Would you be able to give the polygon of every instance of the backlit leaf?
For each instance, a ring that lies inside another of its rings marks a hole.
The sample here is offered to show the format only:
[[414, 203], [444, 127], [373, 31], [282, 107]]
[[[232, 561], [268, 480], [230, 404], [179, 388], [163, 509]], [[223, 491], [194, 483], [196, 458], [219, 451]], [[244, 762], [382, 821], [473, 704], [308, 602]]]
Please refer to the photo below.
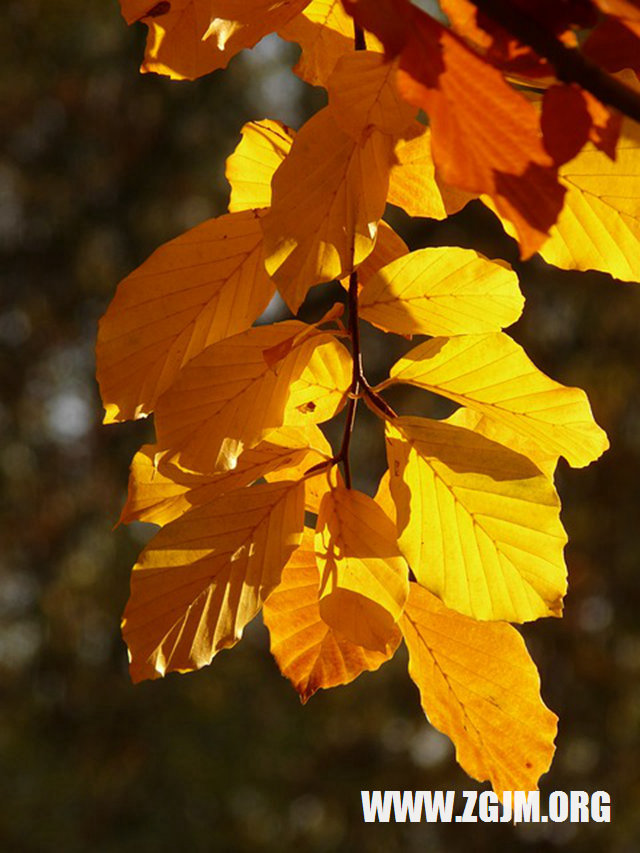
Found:
[[320, 616], [331, 628], [344, 638], [368, 649], [384, 652], [394, 635], [396, 623], [402, 612], [408, 592], [408, 569], [398, 547], [395, 527], [380, 507], [369, 497], [352, 489], [335, 488], [323, 497], [319, 510], [315, 541], [315, 546], [320, 572]]
[[391, 138], [373, 129], [358, 142], [340, 129], [330, 109], [326, 108], [311, 118], [297, 134], [289, 155], [275, 174], [272, 183], [272, 207], [262, 220], [265, 240], [266, 267], [293, 313], [297, 312], [309, 288], [315, 284], [341, 278], [362, 262], [373, 249], [378, 222], [382, 215], [386, 199], [391, 156]]
[[501, 215], [511, 221], [517, 231], [523, 257], [528, 257], [538, 249], [560, 212], [564, 191], [558, 182], [555, 168], [542, 143], [538, 116], [534, 106], [513, 89], [498, 70], [467, 47], [463, 41], [420, 10], [414, 8], [411, 34], [401, 55], [397, 82], [401, 94], [411, 103], [427, 111], [431, 128], [433, 158], [445, 181], [468, 192], [485, 193], [491, 197]]
[[260, 121], [252, 121], [244, 125], [241, 131], [241, 141], [231, 155], [227, 158], [225, 174], [231, 188], [229, 211], [237, 211], [269, 207], [271, 203], [271, 181], [274, 173], [290, 150], [295, 132], [280, 122], [267, 119]]
[[304, 520], [304, 483], [287, 482], [261, 485], [232, 492], [191, 510], [162, 529], [144, 550], [132, 572], [131, 595], [123, 617], [123, 634], [129, 650], [131, 676], [134, 681], [161, 676], [170, 671], [188, 671], [207, 665], [219, 650], [232, 646], [241, 638], [244, 627], [258, 612], [264, 600], [280, 581], [282, 569], [301, 540]]
[[413, 134], [409, 138], [399, 140], [394, 151], [396, 161], [391, 168], [387, 201], [402, 208], [411, 216], [427, 217], [440, 220], [462, 209], [475, 195], [448, 185], [443, 181], [435, 167], [431, 151], [431, 129], [415, 123]]
[[106, 423], [145, 416], [153, 410], [157, 399], [171, 384], [183, 366], [210, 344], [247, 329], [267, 306], [276, 289], [264, 271], [261, 226], [254, 212], [248, 211], [206, 221], [156, 250], [145, 262], [121, 282], [107, 311], [100, 322], [97, 346], [97, 375], [106, 412]]
[[[199, 0], [172, 0], [167, 4], [143, 3], [139, 0], [120, 0], [124, 17], [129, 22], [142, 19], [149, 29], [145, 57], [140, 71], [157, 73], [176, 79], [195, 79], [214, 70], [226, 67], [230, 59], [243, 49], [252, 47], [266, 35], [283, 26], [306, 6], [309, 0]], [[144, 4], [147, 8], [145, 14], [139, 14]], [[155, 10], [152, 16], [147, 15], [150, 10]]]
[[457, 760], [467, 773], [479, 781], [489, 780], [498, 797], [506, 790], [535, 790], [540, 776], [548, 770], [553, 756], [558, 719], [541, 701], [539, 676], [519, 633], [510, 625], [478, 622], [448, 610], [438, 599], [413, 582], [401, 625], [409, 655], [409, 674], [419, 688], [422, 706], [431, 723], [455, 743]]
[[332, 630], [320, 617], [318, 594], [320, 578], [314, 550], [313, 531], [306, 528], [300, 546], [294, 553], [283, 571], [280, 584], [269, 596], [263, 607], [264, 622], [269, 630], [271, 650], [283, 675], [291, 681], [304, 703], [319, 689], [350, 683], [363, 672], [376, 670], [393, 655], [401, 639], [400, 630], [396, 627], [384, 652], [369, 650], [350, 642]]
[[417, 110], [400, 97], [395, 82], [397, 63], [386, 61], [380, 53], [366, 51], [350, 52], [339, 59], [328, 81], [329, 103], [337, 122], [343, 131], [358, 139], [366, 128], [375, 127], [382, 132], [395, 136], [401, 136], [413, 122]]
[[[285, 423], [285, 415], [291, 384], [306, 370], [314, 371], [313, 363], [321, 370], [323, 361], [334, 357], [336, 349], [345, 348], [331, 334], [319, 332], [296, 320], [279, 324], [257, 327], [213, 345], [205, 350], [182, 370], [176, 382], [157, 402], [156, 427], [159, 448], [173, 450], [184, 467], [209, 473], [236, 468], [239, 454], [266, 438], [269, 431]], [[287, 342], [290, 351], [273, 365], [266, 360], [265, 350]], [[348, 383], [344, 387], [334, 389], [332, 397], [336, 412], [342, 406]], [[320, 421], [328, 412], [325, 404], [315, 416], [313, 409], [305, 412], [308, 422]], [[342, 361], [349, 357], [346, 349]]]
[[344, 11], [341, 0], [311, 0], [304, 10], [277, 32], [285, 40], [297, 42], [303, 50], [294, 71], [304, 80], [313, 85], [324, 86], [339, 57], [346, 53], [353, 51], [354, 41], [353, 21]]
[[360, 295], [360, 316], [382, 329], [400, 334], [454, 335], [498, 330], [515, 322], [520, 315], [525, 301], [519, 289], [516, 275], [506, 264], [489, 261], [472, 250], [449, 247], [445, 248], [425, 248], [407, 254], [393, 261], [368, 280]]
[[469, 335], [450, 338], [434, 338], [414, 348], [396, 363], [391, 370], [392, 381], [384, 383], [405, 382], [442, 395], [460, 404], [474, 409], [534, 442], [545, 452], [563, 456], [573, 467], [582, 467], [597, 459], [608, 446], [606, 435], [593, 419], [588, 400], [583, 390], [561, 385], [548, 377], [535, 367], [520, 346], [502, 332], [482, 335]]
[[397, 523], [400, 547], [418, 581], [454, 610], [480, 620], [529, 621], [543, 616], [560, 615], [566, 586], [566, 569], [562, 552], [567, 539], [559, 519], [560, 504], [552, 483], [525, 457], [474, 432], [446, 423], [420, 418], [398, 418], [386, 426], [391, 491], [397, 510]]
[[144, 445], [132, 461], [127, 502], [121, 514], [120, 522], [145, 521], [163, 526], [183, 514], [192, 507], [207, 503], [220, 495], [248, 485], [274, 471], [285, 474], [276, 479], [300, 480], [307, 469], [331, 457], [331, 448], [318, 428], [311, 426], [304, 430], [283, 427], [253, 448], [241, 454], [236, 469], [209, 474], [184, 469], [166, 452], [159, 452], [154, 445]]

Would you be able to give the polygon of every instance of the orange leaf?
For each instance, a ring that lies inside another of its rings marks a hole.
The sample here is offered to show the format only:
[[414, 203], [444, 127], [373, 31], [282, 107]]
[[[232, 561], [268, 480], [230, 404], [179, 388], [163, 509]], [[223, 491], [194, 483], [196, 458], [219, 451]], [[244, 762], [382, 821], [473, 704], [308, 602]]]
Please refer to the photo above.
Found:
[[120, 0], [123, 15], [128, 22], [142, 20], [149, 28], [145, 57], [141, 71], [158, 73], [176, 79], [195, 79], [214, 70], [226, 67], [230, 59], [244, 48], [251, 48], [266, 35], [284, 25], [307, 5], [309, 0], [239, 0], [174, 0], [164, 3], [144, 3], [139, 0]]
[[272, 480], [300, 480], [307, 469], [331, 457], [331, 448], [319, 429], [310, 425], [305, 430], [293, 428], [281, 428], [255, 447], [242, 453], [235, 469], [209, 474], [183, 469], [166, 451], [160, 452], [155, 445], [144, 445], [132, 460], [127, 501], [120, 518], [120, 524], [141, 521], [164, 525], [184, 514], [192, 507], [207, 503], [220, 495], [249, 485], [262, 477], [268, 477], [270, 472], [278, 472]]
[[106, 412], [106, 423], [147, 416], [153, 410], [157, 399], [173, 382], [181, 368], [208, 345], [249, 328], [267, 306], [276, 289], [263, 268], [262, 231], [254, 210], [209, 220], [160, 247], [139, 267], [122, 281], [107, 311], [100, 321], [97, 346], [97, 375]]
[[499, 211], [514, 224], [518, 233], [523, 257], [528, 257], [540, 247], [561, 211], [564, 190], [557, 180], [557, 172], [541, 141], [539, 122], [535, 107], [509, 86], [499, 71], [475, 53], [456, 36], [420, 10], [414, 9], [411, 36], [401, 55], [398, 86], [405, 99], [428, 112], [431, 127], [433, 158], [445, 182], [469, 192], [485, 193], [491, 197]]
[[557, 718], [542, 702], [539, 692], [539, 676], [520, 635], [508, 624], [479, 622], [449, 610], [434, 596], [416, 584], [411, 582], [409, 597], [401, 625], [409, 653], [409, 674], [420, 690], [421, 704], [430, 722], [454, 741], [457, 759], [466, 772], [479, 781], [489, 780], [499, 797], [506, 790], [534, 790], [541, 775], [548, 770], [554, 752]]
[[316, 552], [321, 574], [320, 589], [320, 614], [323, 620], [344, 638], [368, 649], [383, 652], [391, 641], [408, 593], [408, 567], [399, 550], [395, 526], [380, 507], [369, 497], [355, 490], [338, 487], [333, 489], [323, 497], [318, 514], [315, 543]]
[[398, 63], [386, 61], [381, 54], [368, 51], [358, 51], [345, 55], [339, 59], [328, 81], [329, 103], [335, 118], [341, 129], [357, 139], [370, 126], [395, 137], [401, 136], [413, 122], [417, 110], [400, 97], [395, 80]]
[[271, 650], [283, 675], [291, 681], [304, 703], [319, 689], [350, 683], [363, 672], [376, 670], [393, 655], [401, 639], [399, 629], [395, 629], [384, 651], [372, 651], [347, 640], [332, 630], [321, 618], [318, 601], [319, 573], [314, 552], [313, 531], [306, 527], [300, 547], [296, 550], [283, 570], [280, 584], [269, 596], [263, 607], [264, 621], [270, 633]]
[[292, 312], [297, 312], [309, 288], [315, 284], [341, 278], [366, 258], [374, 246], [378, 222], [383, 213], [387, 192], [392, 143], [391, 138], [374, 129], [357, 140], [340, 129], [332, 111], [327, 107], [311, 118], [296, 135], [290, 152], [274, 176], [272, 183], [272, 206], [263, 219], [266, 267]]
[[265, 598], [279, 583], [282, 569], [301, 540], [304, 517], [304, 483], [287, 482], [262, 485], [233, 492], [191, 510], [162, 529], [144, 550], [132, 573], [130, 598], [123, 617], [123, 635], [129, 649], [131, 677], [135, 681], [162, 676], [170, 671], [189, 671], [207, 665], [218, 651], [234, 645], [241, 638], [244, 627], [258, 612]]
[[271, 181], [275, 172], [290, 150], [295, 132], [280, 122], [267, 119], [260, 121], [252, 121], [244, 125], [241, 131], [241, 140], [226, 162], [225, 175], [231, 187], [229, 211], [238, 211], [269, 207], [271, 203]]
[[[286, 422], [288, 400], [295, 389], [295, 380], [330, 360], [336, 367], [336, 380], [316, 412], [306, 412], [305, 422], [320, 421], [341, 409], [350, 380], [349, 366], [351, 362], [348, 352], [331, 334], [319, 332], [296, 320], [254, 328], [209, 347], [183, 369], [174, 385], [157, 401], [156, 426], [159, 447], [174, 451], [180, 464], [191, 469], [207, 473], [235, 468], [240, 454], [266, 438], [268, 433]], [[295, 343], [288, 355], [273, 367], [264, 358], [265, 349], [291, 338]], [[301, 426], [300, 413], [294, 412], [294, 417]], [[302, 393], [309, 387], [306, 381]]]

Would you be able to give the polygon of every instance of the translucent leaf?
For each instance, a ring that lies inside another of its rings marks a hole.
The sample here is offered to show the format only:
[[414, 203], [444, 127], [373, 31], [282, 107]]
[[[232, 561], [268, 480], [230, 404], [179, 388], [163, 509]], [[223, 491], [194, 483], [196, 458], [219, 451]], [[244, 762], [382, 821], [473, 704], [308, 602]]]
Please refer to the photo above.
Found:
[[472, 250], [453, 248], [425, 248], [407, 254], [393, 261], [368, 280], [360, 295], [360, 316], [382, 329], [400, 334], [453, 335], [494, 331], [513, 323], [520, 317], [524, 302], [515, 273], [504, 263], [489, 261]]
[[155, 445], [144, 445], [132, 461], [127, 502], [121, 514], [120, 522], [145, 521], [163, 526], [188, 511], [191, 507], [204, 504], [223, 494], [248, 485], [274, 471], [284, 474], [276, 479], [302, 479], [305, 470], [331, 457], [331, 448], [318, 428], [310, 425], [307, 429], [281, 428], [255, 447], [241, 454], [236, 469], [208, 474], [183, 469], [166, 451], [160, 453]]
[[301, 540], [304, 520], [304, 483], [288, 482], [260, 485], [230, 493], [191, 510], [162, 529], [144, 550], [132, 572], [131, 593], [123, 618], [123, 635], [129, 649], [131, 677], [135, 681], [162, 676], [170, 671], [189, 671], [207, 665], [218, 651], [234, 645], [241, 638], [244, 627], [258, 612], [265, 598], [279, 583], [282, 569]]
[[435, 166], [431, 151], [431, 129], [416, 122], [411, 135], [398, 141], [394, 150], [395, 162], [391, 169], [387, 201], [400, 207], [412, 217], [426, 217], [441, 220], [463, 208], [475, 195], [447, 185], [441, 178]]
[[608, 447], [607, 434], [594, 422], [589, 402], [583, 390], [560, 385], [537, 369], [520, 346], [502, 332], [482, 335], [468, 335], [451, 338], [435, 338], [414, 348], [392, 367], [390, 384], [400, 382], [409, 383], [449, 398], [460, 404], [474, 409], [537, 444], [540, 449], [550, 454], [561, 455], [574, 467], [583, 467], [598, 458]]
[[297, 312], [309, 288], [318, 283], [342, 278], [365, 259], [374, 246], [378, 222], [384, 210], [391, 157], [391, 139], [373, 129], [359, 141], [340, 130], [330, 109], [326, 108], [312, 117], [297, 134], [289, 155], [274, 175], [272, 207], [262, 220], [265, 240], [266, 267], [293, 313]]
[[379, 506], [369, 497], [352, 489], [335, 488], [323, 497], [319, 510], [315, 542], [315, 547], [321, 576], [320, 587], [320, 615], [329, 626], [344, 638], [368, 649], [383, 652], [391, 641], [408, 593], [408, 568], [399, 551], [395, 527]]
[[205, 222], [159, 248], [139, 267], [121, 282], [109, 307], [100, 322], [97, 345], [97, 375], [106, 412], [106, 423], [145, 416], [153, 410], [158, 396], [166, 390], [186, 363], [210, 344], [247, 329], [267, 306], [276, 289], [264, 271], [261, 227], [254, 211], [223, 216]]
[[273, 175], [291, 148], [295, 132], [280, 122], [267, 119], [260, 121], [252, 121], [244, 125], [241, 131], [241, 141], [231, 155], [227, 158], [225, 174], [231, 188], [229, 211], [238, 211], [270, 207], [271, 201], [271, 182]]
[[311, 85], [324, 86], [339, 57], [354, 50], [354, 34], [353, 21], [344, 11], [341, 0], [311, 0], [304, 10], [277, 32], [285, 40], [297, 42], [302, 50], [300, 58], [293, 71]]
[[158, 73], [176, 79], [195, 79], [214, 70], [226, 67], [231, 58], [243, 49], [252, 47], [266, 35], [283, 26], [306, 6], [309, 0], [239, 0], [173, 0], [169, 3], [143, 3], [139, 0], [120, 0], [123, 15], [127, 21], [142, 20], [149, 28], [145, 56], [141, 71]]
[[540, 776], [548, 770], [553, 756], [558, 719], [541, 701], [539, 676], [519, 633], [510, 625], [478, 622], [446, 609], [439, 600], [413, 582], [401, 626], [409, 653], [409, 674], [419, 688], [422, 706], [431, 723], [455, 743], [457, 760], [466, 772], [479, 781], [489, 780], [499, 797], [506, 790], [535, 790]]
[[363, 672], [376, 670], [393, 655], [402, 638], [397, 626], [383, 652], [369, 650], [350, 642], [332, 630], [320, 617], [318, 591], [320, 578], [314, 550], [313, 531], [306, 528], [300, 546], [294, 553], [283, 571], [281, 581], [265, 602], [263, 611], [264, 621], [270, 633], [271, 650], [283, 675], [291, 681], [304, 703], [320, 688], [328, 688], [351, 682]]
[[350, 52], [339, 59], [328, 81], [329, 105], [337, 122], [343, 131], [358, 139], [366, 128], [373, 127], [394, 137], [402, 135], [413, 122], [417, 110], [400, 97], [395, 82], [397, 63], [390, 63], [379, 53], [367, 51]]
[[[158, 401], [156, 420], [158, 446], [174, 452], [183, 467], [208, 473], [235, 468], [240, 454], [267, 437], [268, 432], [284, 424], [292, 383], [302, 375], [312, 376], [316, 368], [324, 376], [324, 362], [343, 366], [335, 381], [344, 381], [343, 387], [335, 385], [331, 394], [325, 393], [320, 407], [316, 410], [309, 408], [303, 413], [310, 424], [341, 409], [350, 383], [350, 354], [332, 335], [320, 332], [295, 320], [278, 324], [257, 327], [211, 346], [185, 367], [174, 384]], [[269, 349], [287, 343], [287, 349], [280, 358], [271, 364], [264, 355]], [[300, 412], [295, 410], [291, 417], [300, 423]]]
[[480, 620], [527, 621], [561, 613], [567, 573], [562, 552], [567, 539], [559, 518], [560, 503], [552, 484], [529, 459], [472, 431], [437, 421], [420, 418], [398, 418], [386, 426], [391, 491], [397, 510], [397, 524], [400, 547], [418, 581], [454, 610]]

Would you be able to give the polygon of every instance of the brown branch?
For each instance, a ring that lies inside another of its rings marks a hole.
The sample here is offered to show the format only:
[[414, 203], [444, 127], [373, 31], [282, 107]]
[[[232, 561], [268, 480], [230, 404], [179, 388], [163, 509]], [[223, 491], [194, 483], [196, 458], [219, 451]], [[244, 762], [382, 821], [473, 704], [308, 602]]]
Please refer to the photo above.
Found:
[[567, 47], [536, 21], [507, 0], [471, 0], [477, 9], [482, 12], [553, 65], [557, 78], [566, 83], [576, 83], [607, 105], [613, 107], [634, 120], [640, 122], [640, 95], [587, 59], [578, 50]]

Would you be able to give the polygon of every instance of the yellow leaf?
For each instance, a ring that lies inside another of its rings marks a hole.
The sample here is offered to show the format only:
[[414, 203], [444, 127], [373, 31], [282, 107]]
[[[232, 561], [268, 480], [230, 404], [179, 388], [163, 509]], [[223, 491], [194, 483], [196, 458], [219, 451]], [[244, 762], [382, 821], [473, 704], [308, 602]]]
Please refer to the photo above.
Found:
[[131, 677], [134, 681], [161, 676], [170, 671], [189, 671], [207, 665], [219, 650], [232, 646], [241, 638], [244, 627], [258, 612], [265, 598], [279, 583], [282, 569], [301, 540], [304, 520], [304, 483], [288, 482], [260, 485], [218, 497], [208, 504], [194, 508], [162, 529], [144, 550], [132, 572], [131, 595], [123, 617], [123, 635], [129, 649]]
[[147, 416], [153, 410], [157, 399], [171, 384], [183, 366], [210, 344], [247, 329], [267, 306], [276, 289], [264, 271], [261, 228], [254, 211], [224, 216], [205, 222], [159, 248], [139, 267], [120, 283], [115, 296], [100, 322], [97, 346], [97, 375], [106, 412], [106, 423]]
[[550, 453], [539, 447], [534, 441], [513, 431], [500, 422], [492, 419], [475, 410], [461, 407], [444, 421], [449, 424], [471, 430], [482, 435], [490, 440], [506, 446], [515, 452], [528, 457], [549, 479], [553, 479], [555, 470], [558, 460], [558, 454]]
[[[376, 242], [373, 250], [358, 268], [358, 280], [362, 286], [380, 269], [409, 251], [405, 241], [382, 219], [379, 223]], [[348, 278], [346, 281], [348, 287]]]
[[515, 273], [503, 262], [491, 262], [472, 250], [452, 247], [448, 248], [425, 248], [407, 254], [393, 261], [368, 280], [360, 295], [360, 315], [381, 329], [399, 334], [454, 335], [494, 331], [515, 322], [521, 314], [524, 302]]
[[391, 154], [391, 138], [373, 129], [358, 142], [339, 128], [330, 109], [325, 108], [311, 118], [297, 134], [289, 154], [275, 174], [272, 183], [272, 207], [262, 220], [265, 243], [265, 263], [281, 294], [293, 313], [297, 312], [309, 288], [315, 284], [341, 278], [362, 262], [373, 249], [379, 220], [384, 210]]
[[393, 655], [402, 638], [397, 626], [383, 652], [369, 650], [348, 641], [333, 631], [321, 618], [318, 601], [319, 573], [314, 552], [313, 531], [306, 527], [300, 547], [296, 550], [283, 570], [280, 584], [269, 596], [263, 607], [264, 622], [269, 630], [271, 650], [283, 675], [291, 681], [304, 703], [319, 689], [350, 683], [363, 672], [376, 670]]
[[396, 507], [390, 489], [390, 470], [387, 468], [380, 479], [376, 493], [374, 496], [374, 500], [381, 508], [386, 515], [396, 524]]
[[339, 57], [354, 50], [354, 27], [352, 18], [347, 15], [340, 0], [311, 0], [304, 10], [287, 24], [279, 29], [278, 33], [284, 40], [297, 42], [302, 50], [299, 61], [293, 70], [301, 78], [312, 85], [324, 86]]
[[623, 124], [623, 133], [617, 147], [615, 161], [589, 143], [577, 157], [560, 168], [561, 181], [567, 188], [564, 206], [557, 222], [550, 231], [550, 238], [543, 244], [540, 253], [547, 262], [565, 269], [600, 270], [622, 280], [635, 282], [640, 281], [640, 170], [637, 163], [640, 150], [640, 126], [628, 120]]
[[398, 418], [387, 424], [387, 449], [391, 474], [390, 485], [396, 508], [400, 547], [418, 581], [454, 610], [480, 620], [526, 621], [561, 613], [562, 598], [566, 590], [566, 571], [563, 554], [566, 537], [559, 518], [560, 503], [552, 484], [529, 459], [474, 432], [442, 422], [419, 418]]
[[535, 790], [540, 776], [548, 770], [553, 756], [558, 719], [543, 703], [540, 696], [540, 679], [520, 634], [510, 625], [478, 622], [448, 610], [433, 596], [412, 582], [408, 603], [400, 623], [409, 653], [409, 674], [419, 688], [422, 706], [431, 723], [455, 743], [457, 760], [466, 772], [479, 781], [489, 780], [499, 797], [507, 790]]
[[280, 475], [274, 479], [300, 480], [307, 469], [331, 457], [331, 448], [318, 428], [310, 425], [307, 429], [281, 428], [255, 447], [242, 453], [235, 469], [212, 474], [205, 474], [184, 469], [166, 452], [159, 452], [154, 445], [144, 445], [132, 461], [127, 502], [121, 514], [120, 523], [141, 521], [164, 525], [187, 512], [191, 507], [204, 504], [218, 496], [250, 484], [274, 471]]
[[426, 217], [441, 220], [463, 208], [475, 195], [450, 186], [443, 181], [435, 167], [431, 151], [431, 129], [416, 122], [410, 136], [397, 142], [394, 152], [395, 162], [390, 173], [388, 202], [400, 207], [411, 216]]
[[382, 54], [368, 51], [352, 51], [339, 59], [328, 81], [329, 105], [337, 122], [343, 131], [358, 139], [367, 127], [375, 127], [380, 131], [395, 137], [402, 136], [404, 132], [413, 122], [417, 110], [400, 97], [395, 84], [397, 62], [388, 62]]
[[[563, 269], [572, 270], [599, 270], [624, 281], [640, 282], [640, 172], [637, 163], [640, 146], [640, 126], [626, 119], [616, 150], [616, 159], [612, 160], [589, 142], [573, 160], [560, 167], [559, 172], [562, 184], [567, 190], [563, 207], [556, 224], [550, 228], [550, 236], [538, 251], [545, 261]], [[516, 234], [510, 223], [501, 218], [504, 229], [512, 236]], [[481, 200], [495, 212], [495, 207], [485, 196]]]
[[231, 187], [229, 211], [238, 211], [270, 207], [271, 201], [271, 182], [273, 175], [290, 150], [295, 132], [280, 122], [267, 119], [260, 121], [253, 121], [244, 125], [241, 131], [241, 141], [226, 161], [225, 175]]
[[345, 401], [345, 394], [351, 383], [353, 368], [351, 354], [336, 338], [326, 336], [320, 337], [315, 336], [299, 346], [287, 363], [294, 378], [290, 385], [284, 418], [284, 422], [289, 426], [303, 427], [308, 423], [322, 423], [332, 418], [342, 407]]
[[[239, 0], [173, 0], [169, 3], [147, 3], [144, 12], [141, 0], [121, 0], [122, 13], [129, 23], [141, 19], [149, 28], [145, 57], [141, 71], [158, 73], [176, 79], [195, 79], [214, 70], [226, 67], [230, 59], [243, 49], [252, 47], [266, 35], [284, 25], [304, 8], [309, 0]], [[147, 15], [152, 8], [155, 14]]]
[[344, 488], [334, 488], [324, 496], [320, 505], [316, 530], [315, 547], [321, 575], [320, 588], [320, 616], [331, 628], [344, 638], [368, 649], [383, 652], [393, 636], [395, 624], [401, 615], [408, 592], [408, 568], [399, 551], [395, 527], [379, 506], [369, 497], [359, 492]]
[[574, 467], [583, 467], [598, 458], [608, 447], [607, 435], [594, 421], [586, 394], [580, 389], [563, 386], [546, 376], [533, 365], [522, 348], [502, 332], [482, 335], [468, 335], [451, 338], [434, 338], [414, 348], [396, 363], [391, 370], [391, 378], [383, 386], [398, 382], [409, 383], [449, 398], [460, 404], [474, 409], [537, 444], [541, 450], [550, 454], [561, 455]]
[[[185, 367], [174, 384], [158, 401], [156, 416], [157, 439], [160, 448], [173, 451], [182, 467], [209, 473], [236, 468], [239, 454], [259, 443], [272, 430], [286, 423], [288, 402], [292, 384], [304, 372], [310, 375], [323, 370], [323, 362], [342, 363], [335, 353], [338, 348], [344, 350], [343, 360], [350, 357], [341, 343], [328, 333], [323, 333], [296, 320], [272, 325], [257, 327], [211, 346]], [[304, 413], [309, 423], [320, 421], [330, 410], [333, 415], [342, 407], [351, 380], [348, 375], [343, 388], [336, 388], [331, 396], [327, 395], [317, 413], [311, 410]], [[265, 356], [265, 351], [286, 341], [290, 350], [279, 362], [271, 365]], [[290, 419], [301, 421], [299, 413], [293, 412]], [[333, 412], [328, 407], [327, 398], [334, 401]]]

